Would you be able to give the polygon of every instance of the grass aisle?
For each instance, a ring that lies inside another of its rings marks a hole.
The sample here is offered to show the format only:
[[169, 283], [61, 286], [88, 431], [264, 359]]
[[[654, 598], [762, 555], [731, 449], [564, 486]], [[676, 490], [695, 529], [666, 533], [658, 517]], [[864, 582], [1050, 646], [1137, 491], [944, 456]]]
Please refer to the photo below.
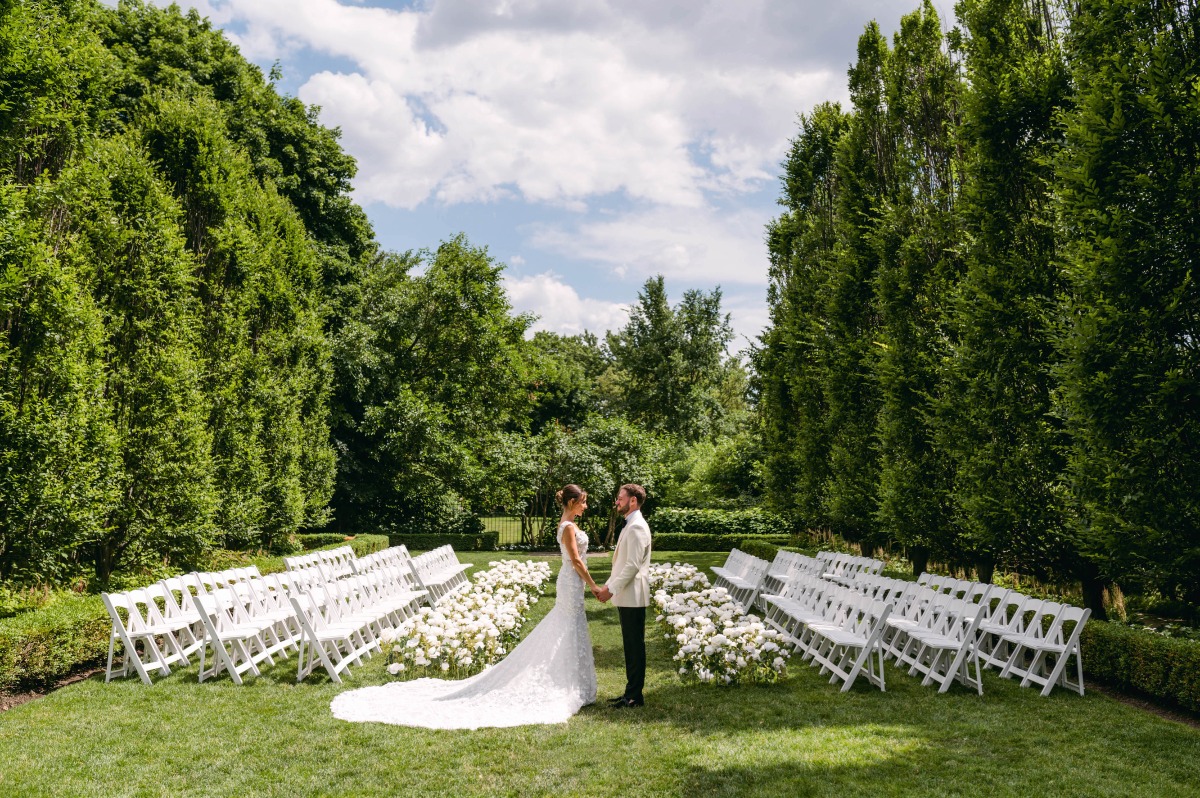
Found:
[[[682, 686], [674, 673], [667, 644], [651, 639], [645, 709], [614, 712], [598, 702], [565, 725], [477, 731], [435, 731], [337, 721], [329, 714], [329, 702], [340, 690], [388, 681], [382, 656], [353, 671], [351, 682], [342, 687], [316, 677], [296, 685], [294, 656], [241, 689], [226, 679], [197, 685], [195, 665], [145, 688], [136, 679], [104, 684], [102, 674], [0, 715], [0, 796], [208, 796], [583, 795], [610, 798], [615, 795], [916, 796], [1200, 796], [1200, 732], [1094, 694], [1083, 697], [1056, 691], [1048, 700], [988, 673], [982, 698], [957, 686], [941, 696], [889, 666], [887, 694], [860, 682], [849, 694], [840, 694], [808, 666], [796, 665], [782, 685], [725, 689]], [[616, 610], [588, 600], [601, 699], [620, 694], [625, 682]], [[722, 560], [722, 555], [666, 553], [655, 560], [684, 559], [706, 567]], [[537, 604], [531, 624], [550, 610], [552, 595]], [[478, 568], [502, 554], [470, 554]], [[595, 558], [592, 569], [603, 575], [608, 558]]]

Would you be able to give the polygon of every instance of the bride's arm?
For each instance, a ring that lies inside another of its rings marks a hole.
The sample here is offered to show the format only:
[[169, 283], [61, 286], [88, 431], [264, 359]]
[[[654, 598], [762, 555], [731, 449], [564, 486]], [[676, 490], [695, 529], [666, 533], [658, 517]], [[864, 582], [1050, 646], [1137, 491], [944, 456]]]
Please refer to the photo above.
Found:
[[597, 586], [579, 552], [576, 542], [574, 523], [565, 525], [562, 531], [562, 540], [565, 545], [567, 555], [573, 568], [585, 583], [589, 585], [591, 590], [596, 590]]

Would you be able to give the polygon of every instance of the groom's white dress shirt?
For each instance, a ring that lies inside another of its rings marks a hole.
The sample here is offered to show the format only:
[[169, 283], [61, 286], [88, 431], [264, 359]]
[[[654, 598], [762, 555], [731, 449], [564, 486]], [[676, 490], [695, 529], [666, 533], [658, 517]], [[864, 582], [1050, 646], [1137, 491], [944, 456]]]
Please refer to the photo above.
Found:
[[613, 557], [612, 572], [605, 586], [611, 591], [613, 605], [628, 607], [647, 607], [650, 602], [648, 572], [651, 556], [651, 543], [650, 528], [638, 509], [626, 517], [626, 524], [620, 535]]

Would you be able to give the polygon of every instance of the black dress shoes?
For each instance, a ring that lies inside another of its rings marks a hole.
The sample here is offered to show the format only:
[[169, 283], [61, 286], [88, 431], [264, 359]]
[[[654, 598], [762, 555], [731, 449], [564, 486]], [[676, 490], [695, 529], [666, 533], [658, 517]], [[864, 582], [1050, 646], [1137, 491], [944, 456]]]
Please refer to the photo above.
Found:
[[626, 698], [622, 697], [619, 702], [612, 703], [613, 708], [631, 708], [644, 706], [644, 700], [640, 698]]
[[622, 704], [627, 700], [625, 696], [617, 696], [619, 697], [608, 699], [607, 702], [609, 705], [615, 707]]

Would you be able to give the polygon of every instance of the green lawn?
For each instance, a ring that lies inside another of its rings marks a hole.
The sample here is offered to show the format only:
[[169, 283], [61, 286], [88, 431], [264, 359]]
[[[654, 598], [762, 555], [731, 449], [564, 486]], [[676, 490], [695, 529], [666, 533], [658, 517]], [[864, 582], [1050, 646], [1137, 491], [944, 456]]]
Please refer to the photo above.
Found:
[[[1057, 691], [1048, 699], [988, 673], [982, 698], [957, 686], [943, 696], [889, 667], [886, 694], [861, 683], [843, 695], [807, 666], [798, 665], [780, 685], [728, 689], [681, 686], [672, 669], [666, 643], [651, 642], [646, 708], [627, 712], [588, 706], [567, 725], [459, 732], [337, 722], [327, 704], [341, 690], [387, 680], [382, 656], [353, 671], [353, 684], [335, 685], [321, 677], [296, 685], [294, 656], [241, 689], [226, 679], [197, 685], [195, 668], [179, 671], [147, 688], [135, 679], [105, 685], [102, 674], [0, 715], [0, 796], [142, 795], [283, 796], [336, 795], [582, 795], [606, 798], [621, 795], [908, 796], [1200, 796], [1200, 731], [1136, 710], [1097, 694], [1080, 696]], [[592, 602], [589, 611], [602, 699], [623, 690], [623, 664], [616, 612]], [[706, 566], [723, 560], [723, 555], [668, 553], [655, 559], [684, 559]], [[482, 567], [500, 554], [462, 554]], [[550, 597], [537, 604], [534, 622], [550, 608]], [[592, 569], [603, 575], [608, 558], [596, 557]]]

